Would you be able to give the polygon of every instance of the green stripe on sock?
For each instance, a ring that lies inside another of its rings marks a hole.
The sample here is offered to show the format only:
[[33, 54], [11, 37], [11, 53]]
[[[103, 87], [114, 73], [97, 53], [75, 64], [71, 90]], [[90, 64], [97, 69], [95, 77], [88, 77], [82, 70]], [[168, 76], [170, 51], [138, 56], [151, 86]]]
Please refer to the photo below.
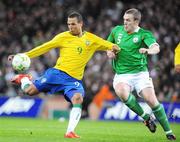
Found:
[[156, 112], [160, 110], [161, 109], [161, 105], [159, 103], [158, 105], [153, 108], [152, 107], [153, 112]]
[[130, 93], [129, 96], [127, 100], [123, 102], [126, 104], [129, 104], [133, 98], [133, 97]]
[[30, 86], [30, 84], [26, 84], [23, 88], [23, 90], [24, 90]]
[[144, 112], [141, 116], [144, 120], [148, 120], [150, 116], [150, 115]]
[[164, 132], [167, 134], [172, 134], [172, 130], [168, 131]]
[[80, 104], [73, 104], [73, 108], [74, 107], [82, 108], [82, 105]]

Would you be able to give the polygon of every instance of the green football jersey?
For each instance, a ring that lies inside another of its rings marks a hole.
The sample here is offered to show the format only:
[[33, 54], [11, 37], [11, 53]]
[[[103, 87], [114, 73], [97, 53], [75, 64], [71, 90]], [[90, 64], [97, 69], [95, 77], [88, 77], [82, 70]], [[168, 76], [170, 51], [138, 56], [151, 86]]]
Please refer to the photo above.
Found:
[[147, 48], [154, 43], [156, 43], [156, 40], [152, 33], [150, 31], [139, 28], [140, 29], [136, 32], [129, 34], [124, 30], [124, 26], [116, 26], [112, 31], [108, 38], [108, 41], [110, 41], [113, 43], [117, 44], [121, 49], [121, 50], [117, 55], [115, 59], [114, 59], [112, 63], [113, 69], [117, 74], [137, 73], [143, 71], [147, 71], [147, 56], [148, 55], [139, 53], [139, 49], [142, 48]]

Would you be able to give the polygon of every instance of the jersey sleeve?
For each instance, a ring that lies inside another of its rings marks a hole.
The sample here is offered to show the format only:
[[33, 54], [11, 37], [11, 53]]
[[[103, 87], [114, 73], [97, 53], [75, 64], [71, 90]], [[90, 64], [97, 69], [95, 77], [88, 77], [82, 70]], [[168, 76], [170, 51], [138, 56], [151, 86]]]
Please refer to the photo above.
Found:
[[152, 33], [150, 31], [146, 31], [144, 34], [143, 39], [144, 43], [149, 47], [153, 44], [156, 43], [156, 40]]
[[94, 45], [96, 46], [96, 50], [111, 50], [113, 45], [114, 45], [114, 44], [97, 36], [94, 35], [94, 39], [95, 41]]
[[56, 48], [60, 46], [59, 44], [61, 41], [61, 39], [59, 35], [56, 36], [51, 40], [39, 46], [38, 46], [31, 50], [27, 52], [24, 53], [31, 58], [37, 57], [45, 53], [54, 48]]
[[180, 65], [180, 43], [179, 43], [176, 48], [175, 51], [175, 56], [174, 61], [175, 65], [179, 65], [178, 64]]

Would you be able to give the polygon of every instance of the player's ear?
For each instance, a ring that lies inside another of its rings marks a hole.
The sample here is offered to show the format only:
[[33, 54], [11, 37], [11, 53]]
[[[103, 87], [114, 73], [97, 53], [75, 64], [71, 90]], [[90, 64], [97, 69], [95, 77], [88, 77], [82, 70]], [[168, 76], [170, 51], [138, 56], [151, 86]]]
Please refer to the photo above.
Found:
[[139, 23], [141, 22], [137, 19], [134, 20], [137, 25], [141, 24]]

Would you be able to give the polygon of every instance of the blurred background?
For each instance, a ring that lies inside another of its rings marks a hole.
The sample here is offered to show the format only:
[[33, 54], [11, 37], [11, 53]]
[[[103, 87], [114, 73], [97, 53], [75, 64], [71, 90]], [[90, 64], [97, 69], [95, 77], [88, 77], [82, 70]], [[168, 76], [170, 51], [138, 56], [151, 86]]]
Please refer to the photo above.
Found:
[[[7, 116], [9, 111], [12, 116], [19, 116], [16, 112], [20, 112], [22, 116], [25, 110], [21, 110], [27, 103], [26, 101], [31, 100], [39, 102], [39, 106], [35, 109], [37, 112], [35, 116], [39, 115], [44, 118], [52, 118], [61, 116], [68, 117], [68, 109], [70, 105], [64, 101], [63, 97], [58, 94], [48, 96], [42, 93], [38, 96], [29, 98], [26, 96], [19, 98], [19, 96], [23, 96], [23, 94], [19, 87], [12, 85], [9, 81], [16, 73], [12, 68], [11, 63], [7, 61], [8, 55], [27, 51], [51, 39], [57, 34], [67, 30], [66, 20], [68, 11], [78, 10], [83, 16], [84, 20], [84, 29], [106, 39], [112, 28], [119, 24], [123, 24], [123, 20], [122, 17], [125, 11], [130, 8], [138, 8], [142, 13], [142, 20], [140, 26], [144, 28], [152, 31], [160, 45], [161, 51], [158, 55], [149, 56], [149, 68], [150, 74], [153, 80], [156, 93], [159, 100], [164, 103], [168, 102], [167, 113], [173, 113], [173, 105], [177, 104], [179, 109], [180, 93], [180, 75], [176, 74], [174, 70], [174, 49], [180, 41], [180, 9], [180, 0], [171, 0], [167, 1], [163, 0], [153, 0], [149, 1], [135, 0], [56, 0], [1, 0], [0, 3], [0, 84], [0, 116]], [[87, 65], [85, 74], [83, 80], [86, 92], [83, 107], [83, 118], [89, 118], [94, 120], [99, 119], [102, 113], [102, 109], [112, 107], [115, 103], [106, 103], [117, 100], [112, 87], [112, 81], [114, 74], [111, 68], [111, 61], [107, 59], [106, 54], [107, 53], [97, 52]], [[45, 55], [32, 59], [31, 69], [27, 72], [33, 75], [33, 79], [41, 76], [46, 69], [54, 66], [58, 55], [57, 54], [56, 50], [52, 50]], [[7, 102], [11, 107], [7, 108]], [[22, 100], [26, 100], [24, 105]]]

